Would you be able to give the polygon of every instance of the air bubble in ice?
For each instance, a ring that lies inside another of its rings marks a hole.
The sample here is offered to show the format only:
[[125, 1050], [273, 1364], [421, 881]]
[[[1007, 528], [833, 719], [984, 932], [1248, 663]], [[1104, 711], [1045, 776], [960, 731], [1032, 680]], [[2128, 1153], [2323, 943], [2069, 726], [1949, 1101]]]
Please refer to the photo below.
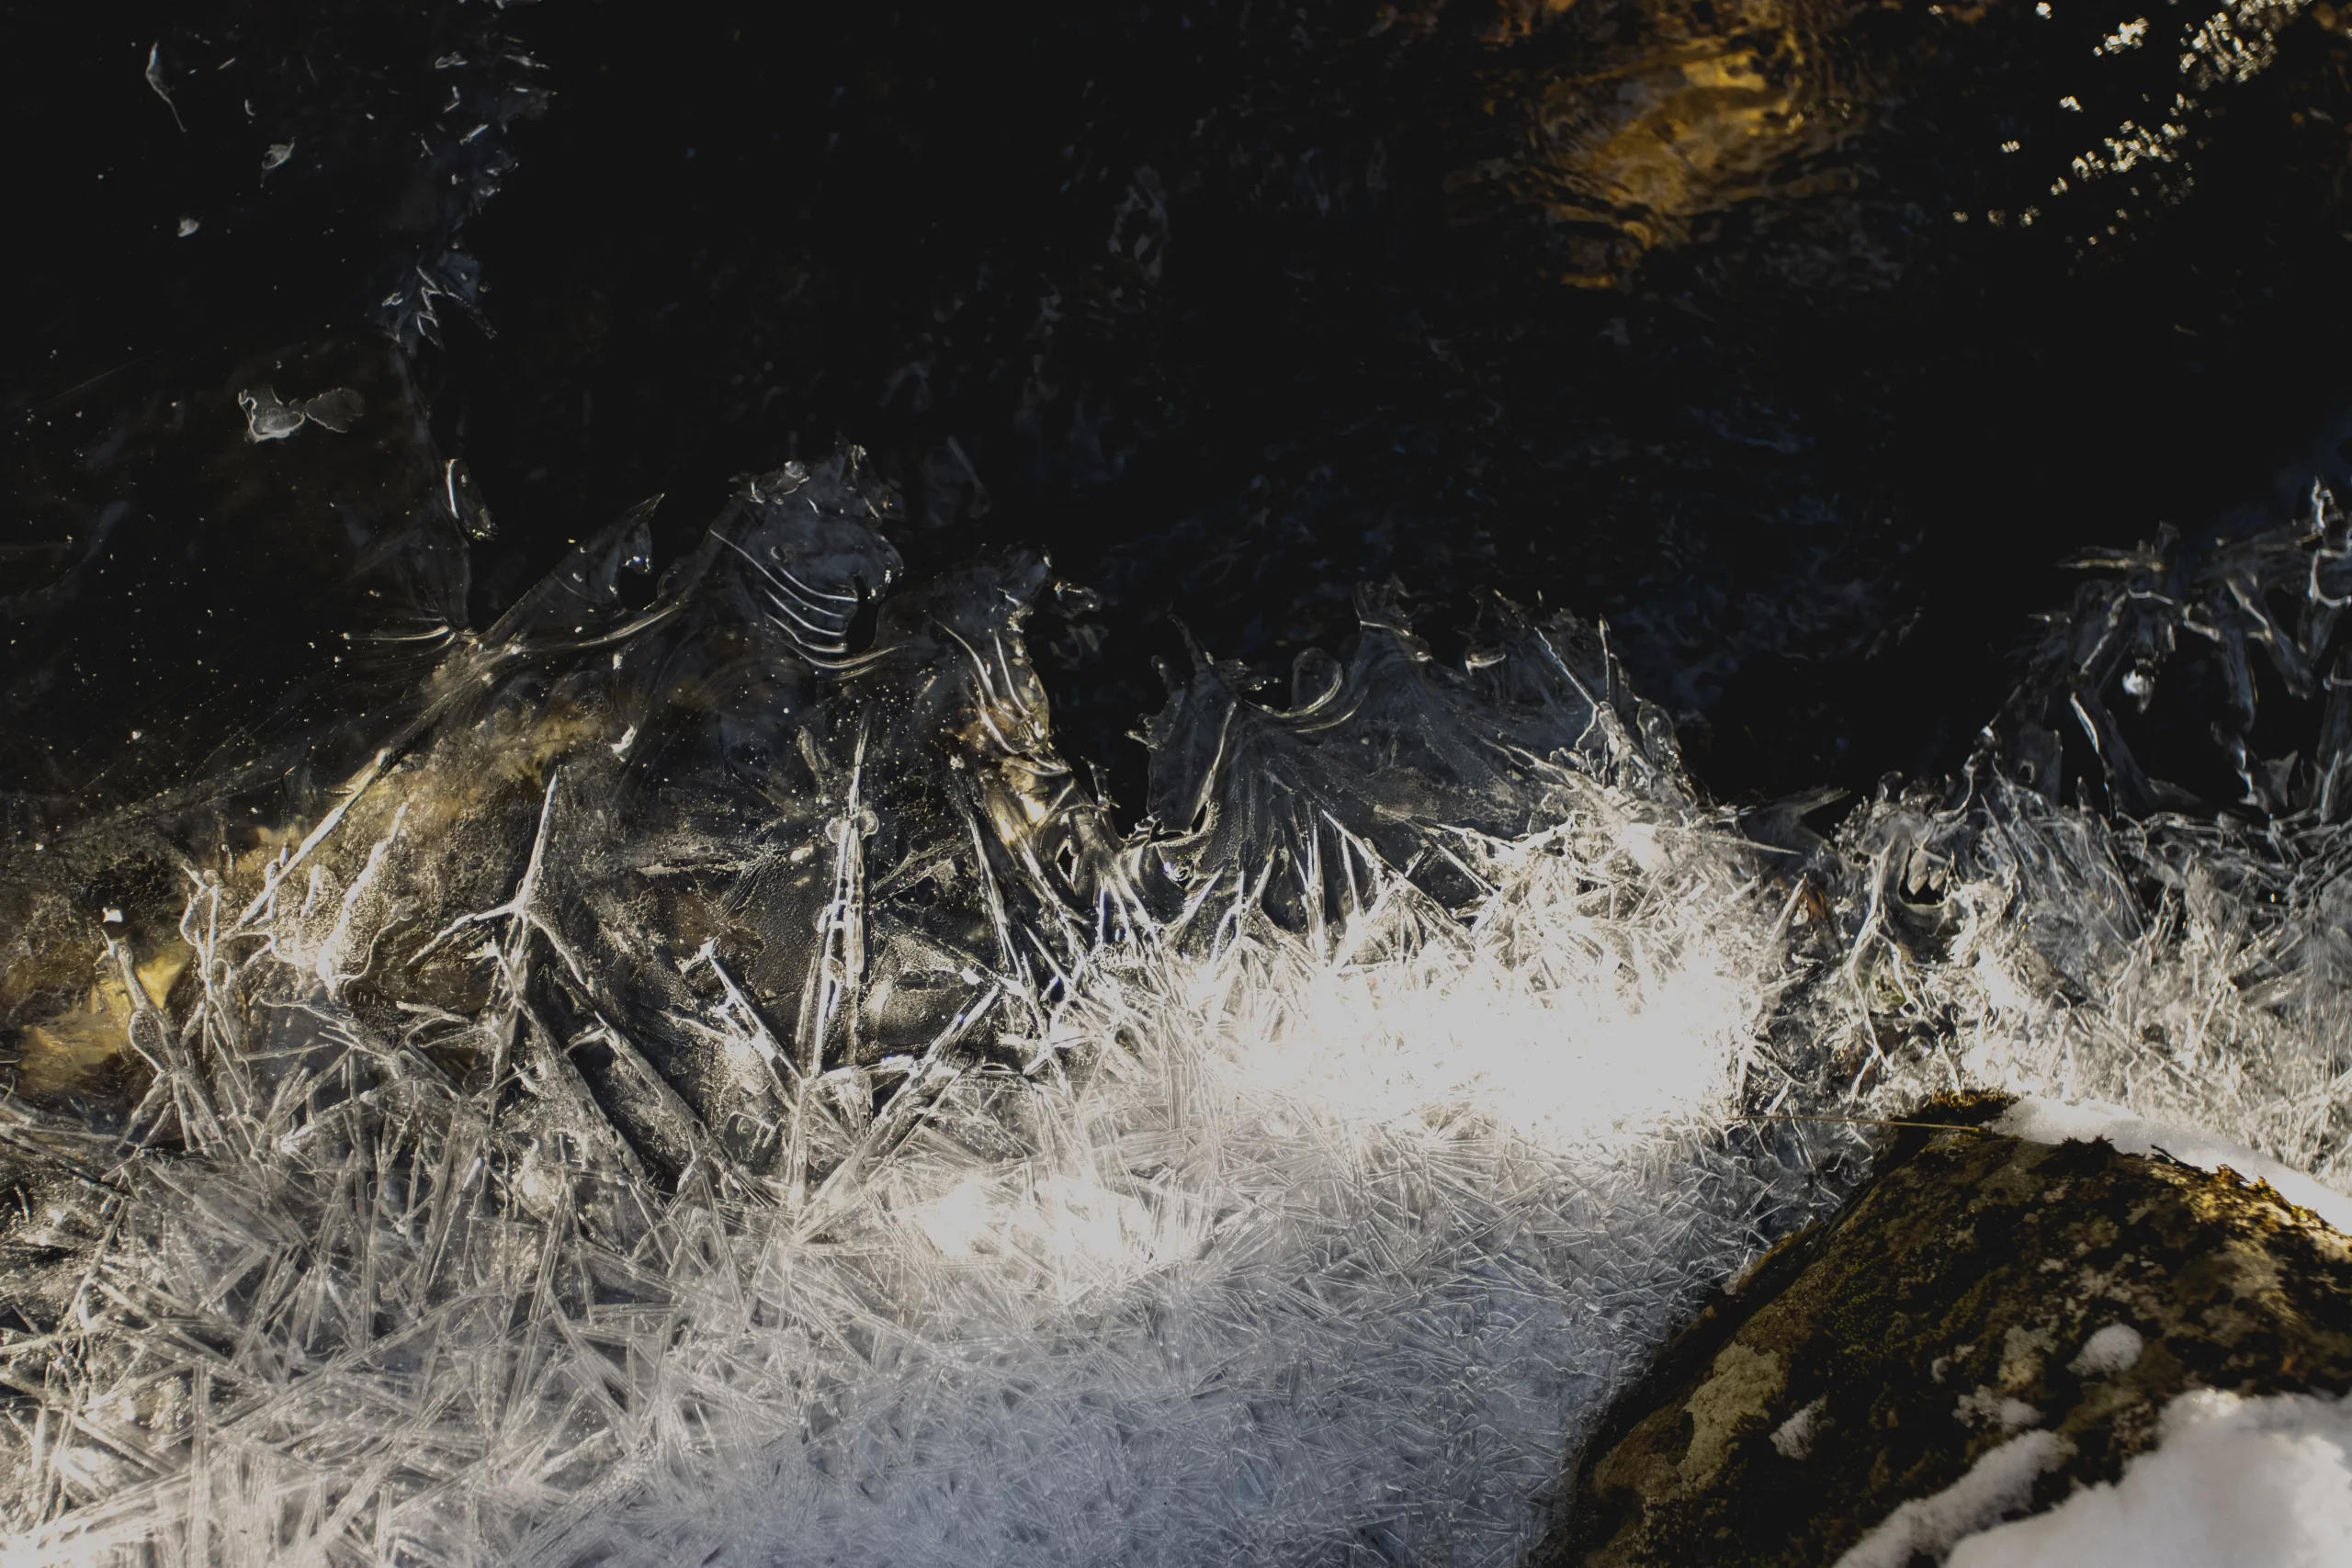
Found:
[[364, 412], [365, 401], [359, 393], [348, 387], [337, 387], [303, 400], [297, 405], [307, 421], [331, 432], [346, 433]]
[[299, 410], [280, 400], [272, 387], [265, 385], [240, 391], [236, 399], [248, 419], [246, 440], [256, 443], [287, 438], [301, 427], [305, 417]]
[[187, 129], [171, 93], [164, 84], [160, 56], [160, 41], [151, 47], [143, 75], [148, 85], [166, 105], [173, 116], [175, 125], [184, 134]]
[[466, 464], [461, 459], [452, 458], [445, 461], [443, 477], [443, 498], [450, 516], [469, 536], [478, 540], [487, 540], [495, 536], [495, 523]]
[[248, 419], [246, 439], [254, 443], [288, 438], [309, 423], [334, 433], [346, 433], [365, 411], [365, 401], [360, 393], [347, 387], [336, 387], [312, 397], [288, 401], [280, 400], [273, 387], [265, 384], [238, 392], [237, 401]]

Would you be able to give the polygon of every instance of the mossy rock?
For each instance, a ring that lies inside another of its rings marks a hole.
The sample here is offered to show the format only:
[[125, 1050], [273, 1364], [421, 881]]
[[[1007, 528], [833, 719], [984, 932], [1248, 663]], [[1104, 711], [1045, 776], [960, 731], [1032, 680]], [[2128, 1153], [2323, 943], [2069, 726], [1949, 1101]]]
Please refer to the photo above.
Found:
[[[1532, 1561], [1541, 1568], [1728, 1568], [1831, 1564], [1904, 1502], [1944, 1490], [1986, 1452], [2030, 1428], [2055, 1432], [2064, 1460], [2039, 1478], [2029, 1512], [2049, 1507], [2079, 1487], [2116, 1479], [2127, 1460], [2155, 1443], [2158, 1414], [2176, 1394], [2203, 1387], [2253, 1395], [2352, 1388], [2352, 1240], [2261, 1184], [2094, 1143], [2035, 1144], [1979, 1130], [1905, 1129], [1895, 1137], [1869, 1180], [1836, 1217], [1786, 1242], [1690, 1325], [1595, 1430], [1579, 1459], [1563, 1522]], [[1968, 1124], [1990, 1120], [2000, 1102], [1980, 1100], [1931, 1107], [1919, 1120]]]

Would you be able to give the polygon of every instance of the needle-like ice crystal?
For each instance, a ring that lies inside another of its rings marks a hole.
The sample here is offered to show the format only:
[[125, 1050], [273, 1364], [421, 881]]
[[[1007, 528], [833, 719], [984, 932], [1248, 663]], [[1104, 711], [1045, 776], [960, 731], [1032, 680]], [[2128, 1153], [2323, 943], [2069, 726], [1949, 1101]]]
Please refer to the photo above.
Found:
[[[1969, 789], [1872, 803], [1826, 845], [1704, 804], [1683, 780], [1665, 722], [1628, 692], [1598, 629], [1501, 605], [1460, 668], [1433, 660], [1388, 597], [1366, 593], [1351, 654], [1302, 662], [1290, 707], [1267, 707], [1205, 654], [1153, 721], [1152, 818], [1122, 835], [1058, 756], [1021, 629], [1051, 569], [1018, 552], [910, 585], [884, 527], [888, 501], [849, 454], [751, 480], [646, 603], [624, 580], [650, 556], [641, 514], [606, 529], [486, 634], [453, 634], [413, 702], [351, 753], [368, 760], [286, 833], [183, 841], [179, 926], [90, 920], [91, 1019], [117, 1017], [137, 1061], [124, 1117], [69, 1090], [0, 1104], [11, 1182], [0, 1495], [12, 1563], [1509, 1563], [1536, 1540], [1572, 1440], [1679, 1314], [1851, 1177], [1852, 1129], [1790, 1117], [1871, 1113], [1932, 1088], [2018, 1086], [2188, 1117], [2340, 1181], [2346, 1042], [2323, 821], [2290, 840], [2100, 819], [1984, 767]], [[155, 814], [91, 825], [40, 853], [88, 860], [163, 832]], [[23, 855], [6, 869], [23, 908], [41, 866]]]

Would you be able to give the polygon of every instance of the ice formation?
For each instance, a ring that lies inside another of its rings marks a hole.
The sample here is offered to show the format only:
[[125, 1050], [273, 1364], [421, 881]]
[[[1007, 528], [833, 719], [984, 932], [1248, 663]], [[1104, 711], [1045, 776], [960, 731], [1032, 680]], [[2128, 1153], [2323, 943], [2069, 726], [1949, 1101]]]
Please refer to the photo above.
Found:
[[[1151, 816], [1123, 834], [1057, 754], [1021, 628], [1053, 573], [1017, 551], [911, 585], [888, 538], [888, 499], [851, 452], [752, 479], [649, 597], [626, 581], [650, 562], [642, 514], [605, 529], [487, 633], [419, 633], [435, 660], [404, 708], [306, 754], [349, 763], [289, 830], [236, 835], [196, 796], [85, 828], [5, 868], [19, 892], [55, 864], [178, 843], [177, 930], [47, 911], [100, 965], [85, 1014], [118, 1020], [140, 1062], [127, 1120], [72, 1093], [0, 1102], [0, 1146], [25, 1202], [8, 1217], [5, 1517], [9, 1562], [1506, 1563], [1533, 1542], [1575, 1436], [1688, 1306], [1850, 1179], [1863, 1117], [1967, 1085], [2110, 1100], [2142, 1116], [2192, 1121], [2341, 1184], [2349, 1041], [2336, 971], [2333, 756], [2283, 782], [2316, 799], [2262, 835], [2065, 807], [1994, 754], [1951, 787], [1871, 801], [1826, 842], [1784, 811], [1736, 815], [1684, 781], [1664, 720], [1627, 691], [1599, 629], [1500, 604], [1458, 667], [1431, 658], [1392, 595], [1365, 592], [1350, 657], [1303, 659], [1284, 708], [1204, 654], [1151, 721]], [[2107, 634], [2064, 676], [2097, 739], [2097, 696], [2162, 594], [2136, 579]], [[2342, 527], [2329, 511], [2261, 559], [2330, 560]]]
[[[2069, 615], [2053, 616], [2019, 691], [1986, 732], [1984, 748], [1965, 779], [1875, 801], [1845, 824], [1828, 855], [1855, 874], [1838, 901], [1853, 909], [1842, 966], [1852, 997], [1846, 1036], [1883, 1075], [1878, 1099], [1973, 1083], [2072, 1103], [2097, 1101], [2144, 1122], [2194, 1128], [2313, 1176], [2340, 1193], [2352, 1179], [2352, 997], [2347, 997], [2346, 771], [2352, 737], [2352, 682], [2335, 629], [2352, 592], [2352, 533], [2330, 494], [2316, 489], [2301, 521], [2192, 554], [2169, 536], [2141, 551], [2098, 559]], [[2211, 731], [2245, 794], [2228, 813], [2198, 810], [2185, 791], [2143, 771], [2116, 715], [2126, 697], [2144, 711], [2183, 642], [2205, 650], [2191, 672], [2221, 694]], [[2259, 664], [2286, 696], [2308, 698], [2318, 712], [2309, 750], [2266, 761], [2254, 749]], [[2107, 811], [2078, 779], [2075, 806], [2059, 804], [2065, 758], [2059, 725], [2077, 730], [2099, 772]], [[1913, 1048], [1887, 1054], [1890, 1034]]]
[[[120, 1130], [14, 1108], [9, 1148], [58, 1198], [13, 1238], [40, 1258], [1, 1355], [20, 1401], [7, 1495], [25, 1561], [160, 1560], [1029, 1562], [1503, 1561], [1531, 1540], [1573, 1427], [1685, 1304], [1806, 1201], [1775, 1163], [1737, 1157], [1724, 1134], [1779, 912], [1657, 750], [1661, 734], [1583, 628], [1497, 613], [1495, 650], [1469, 672], [1439, 671], [1376, 598], [1353, 660], [1304, 671], [1296, 706], [1266, 711], [1205, 660], [1155, 722], [1155, 807], [1181, 828], [1116, 837], [1052, 751], [1018, 627], [1048, 572], [1020, 555], [904, 591], [871, 488], [847, 456], [752, 481], [648, 607], [625, 607], [618, 575], [645, 554], [641, 517], [609, 529], [488, 635], [454, 643], [415, 706], [308, 829], [269, 856], [199, 872], [180, 932], [194, 979], [171, 1014], [141, 988], [128, 1027], [153, 1084]], [[109, 936], [108, 959], [128, 975], [149, 956]]]

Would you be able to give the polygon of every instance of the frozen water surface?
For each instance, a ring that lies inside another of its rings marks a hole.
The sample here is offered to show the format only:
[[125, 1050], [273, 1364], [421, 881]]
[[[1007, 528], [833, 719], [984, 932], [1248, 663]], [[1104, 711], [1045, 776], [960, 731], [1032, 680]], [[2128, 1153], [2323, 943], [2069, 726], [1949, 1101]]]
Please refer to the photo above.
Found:
[[[11, 1216], [5, 1495], [12, 1562], [1509, 1562], [1534, 1540], [1575, 1436], [1682, 1312], [1851, 1177], [1854, 1134], [1817, 1116], [1881, 1113], [1939, 1088], [2010, 1087], [2199, 1124], [2342, 1185], [2346, 1068], [2331, 752], [2287, 775], [2317, 798], [2261, 834], [2062, 807], [1987, 759], [1944, 792], [1872, 801], [1824, 842], [1783, 813], [1737, 817], [1692, 795], [1662, 720], [1625, 689], [1600, 629], [1500, 604], [1458, 667], [1433, 660], [1389, 598], [1367, 592], [1351, 656], [1302, 660], [1290, 706], [1266, 706], [1204, 654], [1150, 723], [1153, 817], [1122, 835], [1058, 756], [1022, 626], [1053, 573], [1019, 552], [910, 585], [886, 533], [890, 500], [849, 451], [751, 480], [650, 597], [626, 588], [650, 555], [641, 511], [597, 535], [486, 634], [451, 631], [409, 704], [343, 751], [365, 761], [303, 821], [242, 854], [187, 858], [176, 933], [102, 921], [97, 987], [141, 1063], [128, 1119], [6, 1105], [0, 1135], [26, 1202]], [[2308, 526], [2245, 558], [2305, 562], [2309, 603], [2331, 613], [2337, 520], [2322, 497]], [[2070, 707], [2096, 735], [2100, 682], [2156, 667], [2105, 655], [2066, 665]], [[2133, 578], [2098, 647], [2164, 648], [2130, 628], [2170, 602]], [[96, 854], [132, 828], [109, 820], [39, 852]]]
[[[19, 1216], [18, 1331], [1, 1351], [18, 1400], [8, 1495], [27, 1561], [162, 1560], [992, 1562], [1505, 1561], [1534, 1538], [1569, 1435], [1676, 1313], [1806, 1202], [1798, 1172], [1724, 1140], [1781, 919], [1730, 829], [1687, 795], [1663, 737], [1587, 627], [1496, 608], [1495, 642], [1464, 670], [1440, 669], [1377, 598], [1351, 662], [1302, 671], [1296, 707], [1263, 709], [1205, 660], [1155, 721], [1155, 805], [1182, 822], [1120, 838], [1056, 755], [1019, 628], [1050, 573], [1022, 554], [906, 587], [854, 453], [751, 481], [647, 608], [624, 607], [619, 575], [646, 559], [641, 516], [598, 536], [485, 637], [456, 637], [413, 708], [317, 819], [269, 856], [192, 871], [179, 939], [198, 980], [175, 1013], [134, 989], [129, 1031], [153, 1080], [118, 1135], [15, 1107], [10, 1154], [54, 1204]], [[125, 987], [152, 956], [107, 939]]]

